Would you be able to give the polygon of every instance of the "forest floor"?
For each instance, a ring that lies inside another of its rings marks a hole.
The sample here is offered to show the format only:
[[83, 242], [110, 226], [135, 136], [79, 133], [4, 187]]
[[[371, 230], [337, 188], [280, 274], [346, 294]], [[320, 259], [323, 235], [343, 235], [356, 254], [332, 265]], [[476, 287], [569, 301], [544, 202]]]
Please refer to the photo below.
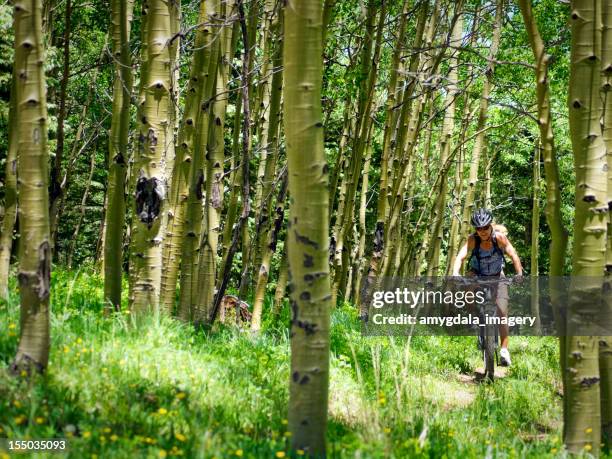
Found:
[[[268, 317], [260, 337], [230, 327], [203, 334], [173, 319], [152, 317], [137, 327], [131, 327], [131, 316], [124, 312], [108, 316], [103, 314], [102, 279], [91, 271], [55, 271], [52, 284], [52, 344], [48, 373], [33, 379], [9, 376], [8, 367], [16, 351], [18, 336], [18, 299], [13, 278], [10, 302], [0, 305], [0, 436], [14, 439], [68, 437], [71, 458], [184, 457], [192, 458], [259, 457], [289, 457], [287, 422], [289, 347], [286, 310], [280, 317]], [[328, 438], [329, 457], [475, 457], [564, 457], [561, 445], [561, 402], [557, 342], [555, 338], [511, 338], [512, 366], [505, 376], [490, 385], [476, 383], [473, 373], [482, 362], [473, 337], [362, 337], [355, 309], [346, 304], [332, 312], [330, 394]]]

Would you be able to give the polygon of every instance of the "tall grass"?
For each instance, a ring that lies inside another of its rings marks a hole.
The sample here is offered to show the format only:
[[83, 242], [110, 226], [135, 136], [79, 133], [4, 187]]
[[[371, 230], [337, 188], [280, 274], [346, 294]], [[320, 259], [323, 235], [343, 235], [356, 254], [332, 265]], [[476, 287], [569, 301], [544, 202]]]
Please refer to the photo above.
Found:
[[[30, 380], [7, 373], [18, 340], [18, 300], [13, 279], [10, 300], [0, 307], [0, 355], [0, 436], [16, 439], [66, 437], [70, 442], [69, 458], [177, 457], [202, 458], [241, 457], [284, 457], [289, 456], [286, 417], [289, 351], [286, 310], [278, 316], [267, 315], [263, 334], [257, 336], [232, 328], [221, 328], [205, 333], [167, 317], [150, 317], [136, 324], [125, 311], [105, 317], [102, 298], [103, 284], [99, 276], [87, 268], [75, 272], [55, 271], [52, 282], [52, 348], [48, 373]], [[398, 338], [361, 336], [356, 310], [346, 304], [333, 312], [331, 337], [330, 408], [328, 436], [330, 457], [551, 457], [564, 455], [560, 443], [561, 405], [557, 346], [554, 338], [512, 338], [513, 365], [507, 377], [489, 385], [478, 385], [469, 378], [481, 361], [473, 338], [428, 337]]]

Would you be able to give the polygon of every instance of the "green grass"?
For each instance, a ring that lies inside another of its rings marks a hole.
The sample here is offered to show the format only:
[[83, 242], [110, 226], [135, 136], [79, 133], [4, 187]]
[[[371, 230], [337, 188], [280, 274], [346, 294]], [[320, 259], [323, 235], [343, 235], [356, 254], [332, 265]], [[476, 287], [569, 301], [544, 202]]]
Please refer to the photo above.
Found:
[[[15, 439], [69, 437], [71, 458], [203, 457], [289, 457], [286, 420], [289, 350], [286, 310], [279, 318], [266, 318], [264, 333], [257, 337], [229, 327], [204, 334], [172, 319], [151, 317], [135, 327], [129, 314], [119, 313], [109, 317], [103, 315], [102, 279], [89, 270], [75, 272], [55, 271], [52, 283], [52, 347], [48, 373], [30, 380], [9, 375], [8, 368], [16, 349], [18, 337], [18, 302], [13, 281], [10, 302], [0, 305], [0, 436]], [[563, 457], [560, 439], [561, 406], [557, 343], [554, 338], [511, 338], [513, 365], [507, 377], [489, 385], [479, 385], [468, 379], [481, 360], [473, 338], [428, 337], [398, 338], [361, 336], [356, 310], [346, 304], [332, 314], [330, 405], [328, 437], [329, 457], [501, 457]]]

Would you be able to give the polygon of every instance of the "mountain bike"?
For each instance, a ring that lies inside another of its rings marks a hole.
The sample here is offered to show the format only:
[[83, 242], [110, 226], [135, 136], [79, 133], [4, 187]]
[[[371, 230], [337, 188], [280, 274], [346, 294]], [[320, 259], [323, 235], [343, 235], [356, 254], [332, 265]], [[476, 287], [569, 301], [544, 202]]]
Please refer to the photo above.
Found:
[[482, 351], [484, 367], [484, 379], [490, 382], [494, 381], [494, 373], [496, 362], [499, 366], [498, 346], [499, 348], [499, 333], [496, 319], [498, 315], [497, 298], [497, 291], [494, 287], [500, 283], [508, 284], [512, 283], [513, 278], [501, 277], [489, 278], [475, 277], [469, 278], [462, 278], [462, 283], [474, 286], [474, 293], [479, 291], [484, 293], [484, 302], [481, 304], [477, 304], [478, 309], [477, 311], [479, 320], [478, 339], [478, 348]]

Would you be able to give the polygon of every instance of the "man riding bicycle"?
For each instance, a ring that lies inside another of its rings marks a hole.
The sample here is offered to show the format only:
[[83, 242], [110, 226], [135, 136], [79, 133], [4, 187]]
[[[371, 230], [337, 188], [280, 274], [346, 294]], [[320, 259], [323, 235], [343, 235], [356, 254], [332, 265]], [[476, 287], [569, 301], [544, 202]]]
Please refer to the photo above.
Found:
[[[478, 208], [472, 216], [471, 221], [476, 230], [473, 234], [469, 235], [468, 240], [460, 250], [455, 260], [453, 268], [453, 276], [460, 276], [460, 270], [465, 259], [470, 251], [467, 276], [477, 276], [483, 278], [496, 278], [504, 277], [503, 269], [504, 265], [504, 253], [511, 258], [518, 278], [522, 277], [523, 269], [517, 253], [507, 237], [494, 229], [492, 213], [488, 209]], [[509, 330], [507, 325], [499, 325], [499, 331], [501, 339], [500, 363], [503, 367], [511, 364], [510, 354], [508, 350]], [[497, 287], [496, 301], [498, 313], [501, 317], [507, 317], [508, 303], [508, 292], [506, 284], [500, 283]]]

